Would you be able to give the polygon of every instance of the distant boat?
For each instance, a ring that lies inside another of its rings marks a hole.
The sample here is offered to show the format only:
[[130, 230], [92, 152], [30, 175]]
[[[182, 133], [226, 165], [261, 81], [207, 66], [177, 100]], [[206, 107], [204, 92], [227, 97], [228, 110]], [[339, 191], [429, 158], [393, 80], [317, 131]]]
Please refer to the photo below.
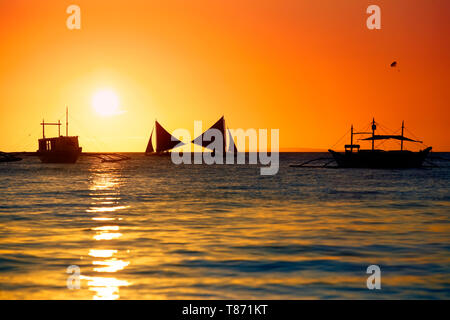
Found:
[[[403, 145], [405, 141], [410, 142], [421, 143], [421, 141], [411, 139], [404, 136], [404, 122], [402, 122], [401, 135], [379, 135], [375, 134], [377, 126], [373, 118], [372, 125], [372, 132], [353, 132], [353, 125], [351, 128], [351, 137], [350, 144], [345, 146], [345, 152], [343, 153], [337, 152], [330, 149], [329, 151], [332, 155], [338, 166], [344, 168], [420, 168], [428, 155], [432, 148], [430, 147], [420, 151], [415, 152], [404, 150]], [[388, 151], [377, 149], [376, 150], [374, 145], [375, 141], [384, 140], [388, 140], [389, 139], [400, 141], [401, 145], [400, 150], [392, 150]], [[372, 141], [372, 148], [367, 150], [361, 150], [359, 144], [353, 144], [353, 136], [357, 134], [371, 134], [371, 137], [361, 139], [364, 141]]]
[[[226, 152], [233, 152], [235, 156], [238, 152], [236, 145], [229, 129], [227, 129], [224, 116], [223, 116], [207, 130], [202, 134], [198, 137], [193, 140], [192, 139], [192, 143], [199, 145], [206, 148], [214, 141], [205, 140], [205, 135], [209, 134], [208, 132], [213, 129], [221, 131], [222, 137], [222, 147], [221, 154], [226, 154]], [[213, 150], [213, 157], [215, 154], [216, 150]], [[228, 146], [226, 139], [228, 134]]]
[[13, 162], [20, 161], [23, 159], [12, 154], [3, 152], [0, 152], [0, 162]]
[[[155, 127], [152, 129], [145, 153], [148, 155], [170, 155], [169, 151], [182, 142], [173, 136], [156, 121], [155, 122]], [[152, 140], [155, 129], [156, 129], [155, 138], [155, 147], [153, 144]]]
[[[38, 140], [39, 146], [37, 153], [40, 159], [44, 163], [75, 163], [78, 159], [83, 149], [79, 147], [78, 136], [68, 136], [68, 111], [66, 108], [66, 136], [61, 136], [60, 132], [60, 128], [61, 124], [59, 120], [57, 123], [47, 123], [43, 120], [41, 124], [43, 129], [43, 138]], [[58, 125], [58, 137], [46, 138], [45, 135], [45, 125]]]

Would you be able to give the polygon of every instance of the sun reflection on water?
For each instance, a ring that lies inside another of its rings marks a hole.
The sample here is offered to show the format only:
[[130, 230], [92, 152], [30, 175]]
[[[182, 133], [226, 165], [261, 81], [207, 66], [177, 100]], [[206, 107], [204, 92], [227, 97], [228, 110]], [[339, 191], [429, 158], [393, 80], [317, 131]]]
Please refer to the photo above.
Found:
[[122, 270], [127, 266], [129, 265], [129, 262], [126, 262], [122, 260], [118, 260], [114, 258], [114, 259], [107, 260], [101, 261], [93, 261], [93, 265], [96, 265], [105, 266], [103, 267], [94, 268], [94, 271], [99, 272], [116, 272]]
[[101, 212], [114, 212], [118, 210], [128, 208], [128, 206], [116, 206], [114, 207], [92, 207], [86, 211], [90, 213]]
[[99, 232], [101, 233], [97, 233], [93, 238], [96, 240], [111, 240], [119, 238], [122, 236], [122, 233], [115, 233], [103, 232]]
[[117, 250], [107, 250], [95, 249], [91, 249], [89, 252], [89, 256], [91, 256], [97, 258], [107, 258], [112, 257], [116, 252], [117, 254]]
[[100, 246], [90, 249], [88, 255], [92, 258], [93, 272], [101, 274], [106, 272], [109, 276], [82, 276], [87, 282], [89, 290], [95, 292], [93, 299], [98, 300], [111, 300], [120, 298], [120, 287], [131, 285], [128, 281], [119, 279], [110, 275], [120, 271], [127, 267], [130, 263], [116, 257], [121, 253], [117, 250], [110, 247], [115, 244], [111, 240], [118, 240], [123, 235], [120, 231], [120, 227], [117, 223], [123, 220], [121, 217], [117, 217], [118, 212], [130, 207], [120, 203], [121, 199], [120, 194], [120, 172], [116, 170], [95, 171], [95, 169], [92, 174], [91, 185], [90, 187], [91, 207], [85, 211], [90, 214], [104, 214], [101, 216], [93, 216], [92, 221], [100, 225], [93, 226], [91, 229], [94, 233], [92, 237]]
[[93, 217], [92, 220], [97, 221], [107, 221], [120, 220], [118, 221], [122, 220], [122, 218], [118, 218], [104, 217]]
[[119, 230], [119, 226], [103, 226], [99, 227], [96, 227], [91, 229], [91, 230], [106, 231], [117, 231]]
[[127, 281], [117, 279], [113, 277], [94, 277], [82, 276], [81, 278], [88, 281], [87, 282], [90, 291], [94, 291], [96, 293], [93, 297], [94, 300], [114, 300], [120, 298], [119, 291], [120, 286], [128, 286], [131, 284]]

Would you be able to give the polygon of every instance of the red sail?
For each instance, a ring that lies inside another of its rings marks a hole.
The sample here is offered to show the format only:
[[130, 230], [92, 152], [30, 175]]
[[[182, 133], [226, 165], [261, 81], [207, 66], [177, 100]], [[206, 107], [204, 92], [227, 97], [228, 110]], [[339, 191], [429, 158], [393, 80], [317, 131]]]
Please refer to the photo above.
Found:
[[228, 143], [228, 151], [226, 152], [233, 152], [233, 154], [237, 154], [238, 152], [236, 145], [231, 134], [230, 130], [228, 129], [229, 142]]
[[152, 143], [152, 137], [154, 129], [155, 128], [153, 128], [151, 133], [149, 141], [145, 152], [148, 153], [153, 153], [154, 151], [154, 149]]
[[179, 144], [181, 143], [181, 141], [172, 136], [169, 132], [168, 132], [156, 121], [155, 120], [156, 132], [156, 152], [162, 152], [167, 151], [173, 148]]
[[219, 130], [222, 134], [222, 140], [223, 148], [222, 152], [225, 151], [225, 141], [226, 143], [225, 134], [225, 121], [223, 115], [217, 122], [202, 134], [198, 137], [193, 140], [192, 143], [202, 146], [206, 148], [209, 145], [214, 142], [214, 139], [206, 141], [205, 140], [205, 135], [209, 130], [214, 129]]

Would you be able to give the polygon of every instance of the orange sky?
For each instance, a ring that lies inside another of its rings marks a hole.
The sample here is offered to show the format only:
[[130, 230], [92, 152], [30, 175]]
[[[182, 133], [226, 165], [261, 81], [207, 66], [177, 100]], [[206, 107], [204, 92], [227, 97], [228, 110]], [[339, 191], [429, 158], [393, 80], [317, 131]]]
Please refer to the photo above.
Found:
[[[70, 108], [70, 134], [79, 135], [83, 151], [144, 151], [155, 117], [170, 131], [179, 128], [193, 129], [193, 120], [203, 120], [206, 128], [224, 114], [229, 128], [280, 128], [280, 148], [329, 148], [349, 129], [350, 123], [363, 127], [374, 117], [389, 128], [397, 129], [404, 119], [408, 128], [436, 150], [450, 151], [449, 115], [450, 87], [450, 2], [446, 0], [347, 1], [325, 0], [233, 0], [221, 1], [207, 0], [127, 1], [99, 0], [51, 1], [0, 0], [0, 151], [35, 151], [41, 132], [40, 121], [44, 118], [49, 121], [64, 120], [65, 104]], [[123, 114], [107, 117], [96, 114], [91, 105], [92, 96], [102, 88], [112, 89], [118, 96]], [[382, 30], [366, 29], [366, 7], [371, 4], [380, 5], [382, 12]], [[81, 7], [81, 30], [67, 30], [65, 9], [73, 2]], [[396, 69], [388, 67], [393, 60], [399, 61]], [[57, 134], [56, 128], [48, 128], [48, 135]]]

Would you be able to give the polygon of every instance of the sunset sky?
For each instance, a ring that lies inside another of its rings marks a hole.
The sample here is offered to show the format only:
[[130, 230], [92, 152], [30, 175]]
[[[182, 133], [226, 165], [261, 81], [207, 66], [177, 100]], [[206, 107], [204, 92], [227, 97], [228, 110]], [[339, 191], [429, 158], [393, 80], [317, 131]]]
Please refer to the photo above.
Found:
[[[70, 117], [69, 134], [79, 136], [83, 151], [144, 151], [155, 117], [170, 131], [179, 128], [193, 129], [193, 120], [202, 120], [207, 128], [224, 114], [229, 128], [257, 128], [280, 129], [280, 148], [284, 149], [315, 148], [326, 149], [334, 145], [352, 124], [363, 129], [373, 118], [396, 131], [404, 120], [408, 128], [436, 151], [450, 151], [450, 36], [450, 0], [397, 0], [393, 1], [325, 0], [201, 0], [138, 1], [90, 0], [57, 1], [51, 0], [0, 0], [0, 151], [35, 151], [41, 134], [40, 121], [64, 121], [65, 105], [69, 106]], [[107, 91], [117, 95], [118, 108], [114, 114], [102, 114], [93, 104], [96, 94]], [[381, 6], [381, 30], [368, 30], [366, 26], [366, 8], [372, 4]], [[66, 26], [66, 7], [76, 3], [81, 9], [81, 30], [69, 30]], [[47, 128], [49, 137], [57, 134], [57, 128]], [[398, 62], [396, 69], [389, 66], [394, 60]]]

